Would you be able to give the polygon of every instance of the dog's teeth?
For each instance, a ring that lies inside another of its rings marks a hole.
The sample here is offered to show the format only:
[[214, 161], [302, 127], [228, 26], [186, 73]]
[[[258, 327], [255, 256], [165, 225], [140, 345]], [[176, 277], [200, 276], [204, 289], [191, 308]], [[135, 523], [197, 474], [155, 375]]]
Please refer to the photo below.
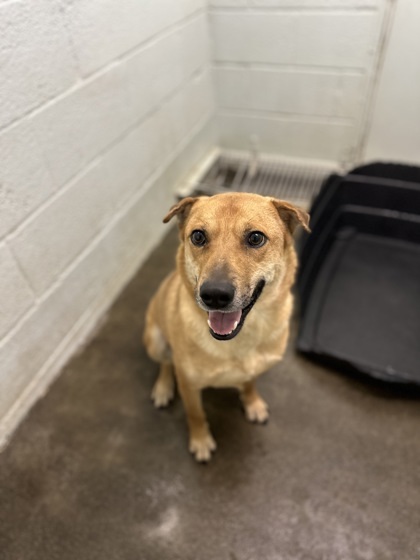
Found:
[[236, 329], [238, 325], [238, 321], [235, 321], [233, 330], [235, 330]]
[[209, 318], [207, 321], [209, 327], [211, 328], [211, 324]]

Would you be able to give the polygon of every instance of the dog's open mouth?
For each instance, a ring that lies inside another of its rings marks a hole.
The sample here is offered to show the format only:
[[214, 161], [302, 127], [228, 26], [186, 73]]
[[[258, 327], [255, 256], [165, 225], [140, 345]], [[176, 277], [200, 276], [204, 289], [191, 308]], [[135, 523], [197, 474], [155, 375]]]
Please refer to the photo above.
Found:
[[218, 340], [229, 340], [234, 338], [240, 331], [244, 323], [246, 317], [253, 307], [261, 294], [265, 284], [265, 280], [261, 280], [257, 285], [253, 293], [250, 303], [244, 308], [240, 310], [231, 312], [213, 311], [208, 312], [208, 323], [210, 332], [213, 337]]

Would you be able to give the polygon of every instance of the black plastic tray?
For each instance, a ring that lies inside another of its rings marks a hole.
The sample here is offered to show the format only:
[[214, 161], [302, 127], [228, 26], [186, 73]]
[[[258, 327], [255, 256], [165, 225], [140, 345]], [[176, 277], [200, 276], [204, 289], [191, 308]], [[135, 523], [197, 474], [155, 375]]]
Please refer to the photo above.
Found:
[[350, 171], [349, 175], [361, 175], [365, 177], [372, 177], [415, 183], [420, 183], [420, 167], [403, 164], [379, 162], [375, 162], [373, 163], [365, 164], [357, 167]]
[[362, 207], [357, 205], [345, 205], [336, 208], [323, 227], [306, 268], [311, 281], [301, 288], [302, 316], [297, 346], [299, 351], [336, 367], [355, 371], [388, 381], [420, 384], [420, 216], [405, 214], [396, 211]]
[[[344, 177], [333, 175], [325, 182], [311, 209], [311, 235], [304, 235], [300, 241], [300, 260], [301, 264], [298, 274], [298, 285], [301, 292], [306, 292], [311, 281], [311, 262], [314, 249], [328, 228], [328, 224], [335, 212], [345, 205], [355, 205], [366, 208], [375, 208], [397, 212], [420, 215], [420, 184], [406, 182], [399, 180], [360, 176], [355, 174]], [[415, 178], [414, 172], [409, 175], [406, 171], [405, 177]], [[382, 165], [371, 165], [382, 169]]]

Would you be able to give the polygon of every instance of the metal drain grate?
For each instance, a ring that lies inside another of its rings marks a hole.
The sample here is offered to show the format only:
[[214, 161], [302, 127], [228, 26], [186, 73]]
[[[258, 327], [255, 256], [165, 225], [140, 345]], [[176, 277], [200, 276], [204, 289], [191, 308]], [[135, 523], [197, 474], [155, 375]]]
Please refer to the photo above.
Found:
[[203, 194], [210, 195], [225, 192], [251, 192], [263, 195], [273, 196], [282, 199], [286, 199], [302, 206], [308, 206], [313, 198], [319, 191], [324, 181], [331, 173], [339, 171], [337, 167], [327, 164], [309, 162], [296, 160], [264, 157], [258, 158], [239, 155], [222, 154], [217, 157], [205, 172], [196, 182], [194, 188], [194, 194], [198, 195]]

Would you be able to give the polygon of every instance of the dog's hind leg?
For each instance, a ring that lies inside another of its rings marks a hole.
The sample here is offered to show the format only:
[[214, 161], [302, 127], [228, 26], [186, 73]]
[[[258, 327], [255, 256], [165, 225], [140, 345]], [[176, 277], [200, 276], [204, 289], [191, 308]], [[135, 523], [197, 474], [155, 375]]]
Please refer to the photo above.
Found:
[[162, 332], [158, 325], [154, 320], [153, 313], [153, 301], [148, 311], [146, 319], [146, 328], [144, 334], [144, 341], [148, 354], [152, 359], [160, 364], [160, 372], [152, 390], [151, 397], [154, 404], [157, 408], [161, 408], [167, 406], [174, 396], [175, 383], [173, 370], [171, 349]]
[[240, 394], [245, 411], [246, 418], [251, 422], [260, 423], [266, 423], [269, 417], [268, 406], [259, 394], [255, 386], [253, 381], [246, 383], [242, 386]]
[[166, 407], [174, 396], [175, 382], [173, 368], [171, 361], [171, 350], [159, 328], [155, 324], [148, 332], [146, 347], [151, 358], [160, 363], [160, 370], [159, 375], [154, 385], [151, 395], [152, 401], [157, 408]]

